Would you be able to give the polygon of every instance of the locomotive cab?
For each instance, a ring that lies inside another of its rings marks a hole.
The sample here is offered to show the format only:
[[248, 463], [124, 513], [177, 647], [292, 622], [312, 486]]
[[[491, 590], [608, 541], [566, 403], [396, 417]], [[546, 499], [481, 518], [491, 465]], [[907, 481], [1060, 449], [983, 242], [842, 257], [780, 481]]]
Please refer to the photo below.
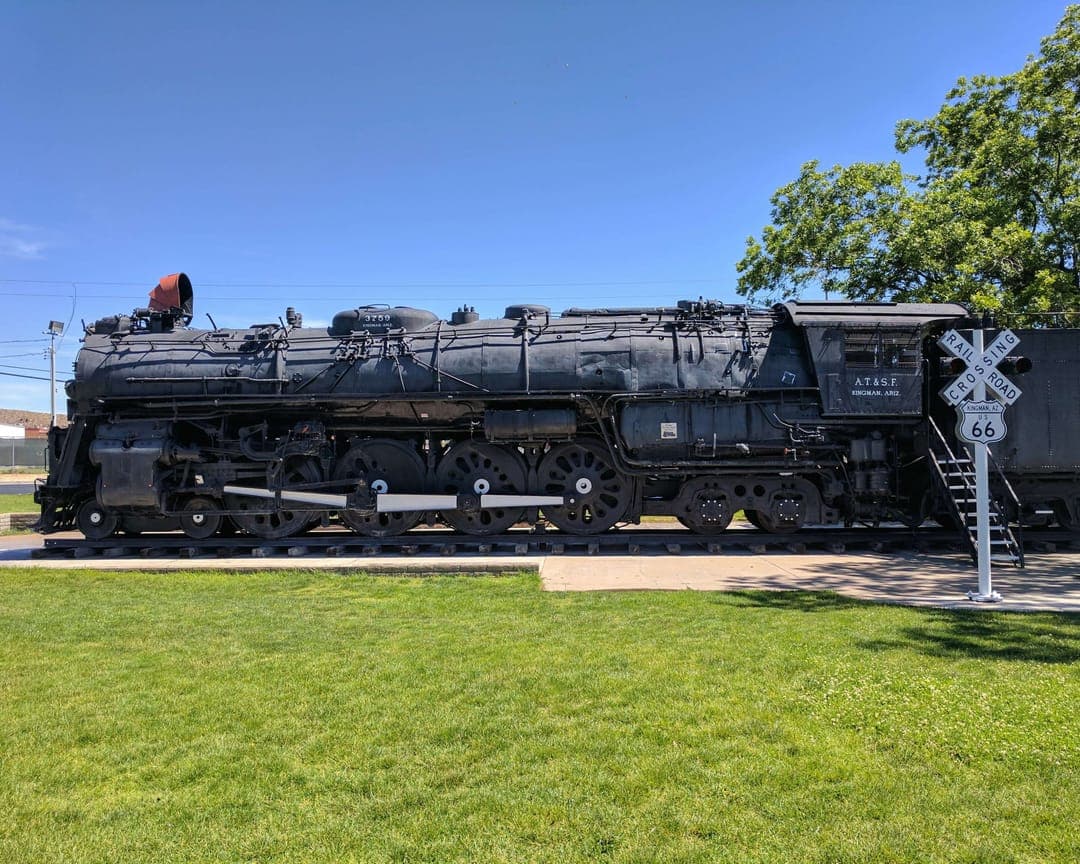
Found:
[[854, 303], [834, 304], [791, 302], [782, 306], [792, 323], [803, 328], [821, 395], [822, 416], [829, 417], [873, 416], [917, 417], [923, 414], [923, 370], [921, 344], [926, 328], [965, 318], [968, 310], [956, 304]]

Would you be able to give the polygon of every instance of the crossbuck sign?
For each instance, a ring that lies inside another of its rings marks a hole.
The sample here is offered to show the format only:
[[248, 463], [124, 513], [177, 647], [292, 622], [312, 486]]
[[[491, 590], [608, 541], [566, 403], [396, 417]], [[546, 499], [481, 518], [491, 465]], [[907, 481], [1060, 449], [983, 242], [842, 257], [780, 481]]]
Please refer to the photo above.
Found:
[[1007, 329], [999, 334], [987, 349], [977, 356], [974, 346], [956, 330], [949, 330], [939, 340], [939, 345], [950, 353], [967, 363], [968, 368], [941, 392], [948, 404], [955, 407], [974, 391], [980, 381], [990, 388], [1004, 405], [1011, 405], [1022, 395], [1020, 389], [995, 367], [1019, 344], [1019, 340], [1011, 330]]

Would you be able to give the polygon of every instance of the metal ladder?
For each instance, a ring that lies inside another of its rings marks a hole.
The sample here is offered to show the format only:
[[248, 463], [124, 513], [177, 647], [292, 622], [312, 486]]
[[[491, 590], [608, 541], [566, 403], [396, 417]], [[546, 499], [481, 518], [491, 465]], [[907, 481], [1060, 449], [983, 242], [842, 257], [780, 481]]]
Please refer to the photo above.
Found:
[[[974, 463], [965, 447], [958, 456], [952, 449], [936, 424], [931, 418], [932, 433], [930, 444], [930, 456], [940, 488], [951, 503], [963, 537], [974, 562], [978, 561], [978, 542]], [[1021, 528], [1018, 524], [1015, 534], [998, 500], [990, 495], [989, 508], [991, 561], [1008, 562], [1019, 568], [1025, 567]], [[1019, 512], [1020, 505], [1015, 493], [988, 448], [989, 463], [997, 473], [1002, 486]]]

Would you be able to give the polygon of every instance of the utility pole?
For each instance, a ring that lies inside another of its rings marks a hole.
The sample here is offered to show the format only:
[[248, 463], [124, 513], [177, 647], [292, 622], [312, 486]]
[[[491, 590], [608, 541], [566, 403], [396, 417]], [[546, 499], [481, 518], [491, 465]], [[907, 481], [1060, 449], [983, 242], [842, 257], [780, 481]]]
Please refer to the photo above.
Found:
[[50, 337], [49, 355], [50, 363], [50, 402], [51, 426], [55, 426], [57, 417], [56, 406], [56, 373], [55, 371], [56, 337], [62, 334], [64, 329], [63, 323], [58, 321], [50, 321], [48, 330], [44, 333]]

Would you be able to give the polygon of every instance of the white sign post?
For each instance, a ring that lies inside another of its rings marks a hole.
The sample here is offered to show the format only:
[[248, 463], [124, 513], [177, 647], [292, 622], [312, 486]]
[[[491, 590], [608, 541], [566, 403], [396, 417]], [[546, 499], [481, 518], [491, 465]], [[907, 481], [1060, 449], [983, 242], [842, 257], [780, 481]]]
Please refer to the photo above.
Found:
[[[988, 444], [1002, 440], [1005, 436], [1004, 411], [1006, 406], [1012, 405], [1021, 394], [1020, 389], [995, 367], [1018, 345], [1019, 340], [1011, 330], [1003, 330], [988, 347], [984, 348], [984, 332], [980, 329], [975, 329], [970, 344], [957, 330], [950, 330], [939, 339], [939, 344], [947, 351], [967, 363], [967, 369], [942, 391], [944, 399], [960, 413], [957, 429], [958, 436], [970, 445], [974, 456], [976, 481], [976, 507], [979, 592], [968, 592], [969, 599], [981, 602], [993, 602], [1002, 600], [1001, 594], [992, 590], [989, 506]], [[992, 391], [994, 399], [987, 399], [987, 389]]]

